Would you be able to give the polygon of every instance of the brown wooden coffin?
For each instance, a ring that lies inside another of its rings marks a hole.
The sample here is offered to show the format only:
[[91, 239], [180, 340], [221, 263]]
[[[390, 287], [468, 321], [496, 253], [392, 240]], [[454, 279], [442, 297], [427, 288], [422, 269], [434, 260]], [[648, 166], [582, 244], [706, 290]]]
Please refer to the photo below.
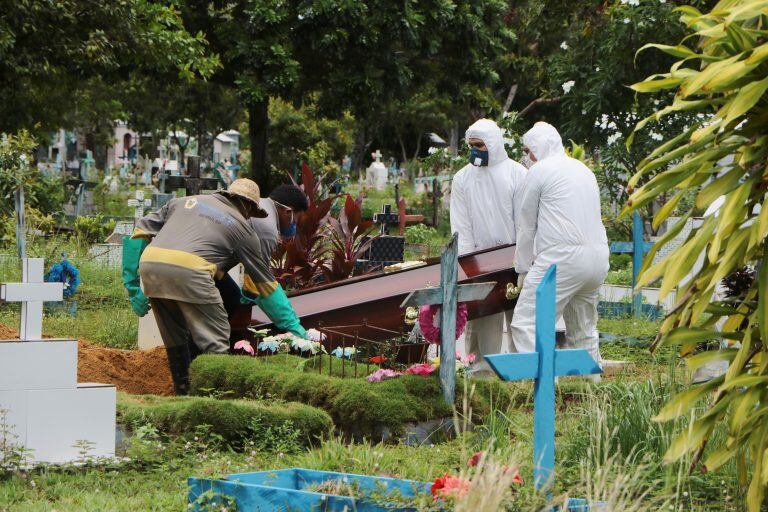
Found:
[[[341, 326], [364, 323], [397, 331], [405, 329], [404, 320], [405, 310], [400, 308], [400, 304], [411, 291], [429, 286], [440, 286], [440, 265], [438, 257], [425, 266], [388, 273], [380, 272], [290, 293], [291, 303], [303, 326], [308, 329], [323, 326]], [[496, 281], [496, 286], [485, 300], [469, 304], [469, 319], [486, 316], [513, 308], [515, 302], [507, 300], [505, 295], [507, 284], [518, 279], [513, 269], [514, 245], [509, 245], [465, 255], [459, 258], [459, 283], [470, 283]], [[244, 308], [230, 319], [233, 331], [244, 331], [248, 325], [257, 328], [265, 328], [273, 326], [266, 315], [259, 308], [252, 308], [251, 317], [248, 317], [248, 308]]]

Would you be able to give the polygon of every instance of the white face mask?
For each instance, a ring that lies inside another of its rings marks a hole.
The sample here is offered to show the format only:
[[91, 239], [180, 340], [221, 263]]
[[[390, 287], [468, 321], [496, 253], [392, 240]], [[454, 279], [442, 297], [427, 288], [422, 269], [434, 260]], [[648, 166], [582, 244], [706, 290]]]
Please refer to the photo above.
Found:
[[536, 163], [530, 158], [529, 154], [525, 153], [522, 158], [520, 162], [521, 164], [522, 165], [528, 169], [529, 169]]

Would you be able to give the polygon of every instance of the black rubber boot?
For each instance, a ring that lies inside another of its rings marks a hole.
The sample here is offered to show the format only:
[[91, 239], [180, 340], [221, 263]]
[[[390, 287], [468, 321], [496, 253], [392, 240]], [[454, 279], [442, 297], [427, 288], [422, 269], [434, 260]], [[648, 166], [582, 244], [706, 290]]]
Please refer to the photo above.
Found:
[[190, 386], [189, 377], [190, 356], [189, 349], [186, 345], [172, 347], [166, 347], [170, 372], [173, 380], [175, 394], [178, 396], [188, 395]]

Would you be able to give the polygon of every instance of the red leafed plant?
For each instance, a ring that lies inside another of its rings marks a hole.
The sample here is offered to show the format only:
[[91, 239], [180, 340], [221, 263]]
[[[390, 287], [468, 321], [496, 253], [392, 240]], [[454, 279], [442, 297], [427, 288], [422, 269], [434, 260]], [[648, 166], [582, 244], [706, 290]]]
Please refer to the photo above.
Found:
[[344, 207], [341, 209], [338, 220], [332, 217], [328, 219], [331, 235], [331, 260], [322, 268], [327, 281], [331, 282], [349, 277], [354, 271], [356, 261], [370, 248], [373, 238], [369, 236], [374, 228], [373, 221], [362, 221], [362, 198], [355, 200], [347, 193]]
[[307, 193], [309, 201], [308, 210], [297, 215], [297, 231], [295, 236], [287, 241], [282, 241], [273, 256], [273, 272], [284, 287], [294, 289], [302, 289], [347, 278], [353, 274], [356, 260], [365, 253], [370, 246], [370, 240], [363, 243], [363, 237], [370, 234], [373, 228], [372, 221], [362, 221], [362, 197], [356, 201], [348, 195], [337, 219], [331, 215], [331, 209], [338, 196], [321, 198], [321, 179], [316, 180], [309, 166], [305, 162], [302, 166], [302, 175], [301, 184], [293, 182]]

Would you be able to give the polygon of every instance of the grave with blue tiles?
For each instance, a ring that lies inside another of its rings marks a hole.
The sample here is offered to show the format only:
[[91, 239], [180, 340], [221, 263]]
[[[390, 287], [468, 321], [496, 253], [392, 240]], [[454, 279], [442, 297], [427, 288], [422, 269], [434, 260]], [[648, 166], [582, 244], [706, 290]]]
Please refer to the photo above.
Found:
[[[555, 464], [555, 379], [559, 376], [571, 376], [597, 374], [602, 373], [601, 368], [585, 349], [556, 349], [555, 327], [556, 315], [556, 265], [552, 265], [547, 271], [536, 291], [535, 352], [525, 353], [499, 354], [484, 356], [489, 364], [502, 380], [509, 381], [534, 379], [534, 485], [536, 489], [543, 490], [550, 488], [553, 482], [553, 472]], [[568, 510], [590, 510], [590, 505], [581, 500], [576, 499], [568, 501]]]
[[[381, 512], [386, 511], [415, 512], [415, 508], [407, 506], [398, 506], [396, 499], [413, 498], [418, 494], [427, 494], [430, 490], [430, 484], [416, 481], [295, 468], [272, 471], [265, 471], [227, 475], [221, 479], [192, 478], [188, 479], [189, 493], [188, 498], [191, 510], [209, 510], [213, 507], [221, 507], [223, 503], [215, 501], [224, 496], [235, 502], [239, 511], [312, 511], [335, 512], [353, 511], [360, 512]], [[385, 502], [388, 494], [394, 495], [392, 502]], [[376, 499], [370, 497], [375, 493]]]

